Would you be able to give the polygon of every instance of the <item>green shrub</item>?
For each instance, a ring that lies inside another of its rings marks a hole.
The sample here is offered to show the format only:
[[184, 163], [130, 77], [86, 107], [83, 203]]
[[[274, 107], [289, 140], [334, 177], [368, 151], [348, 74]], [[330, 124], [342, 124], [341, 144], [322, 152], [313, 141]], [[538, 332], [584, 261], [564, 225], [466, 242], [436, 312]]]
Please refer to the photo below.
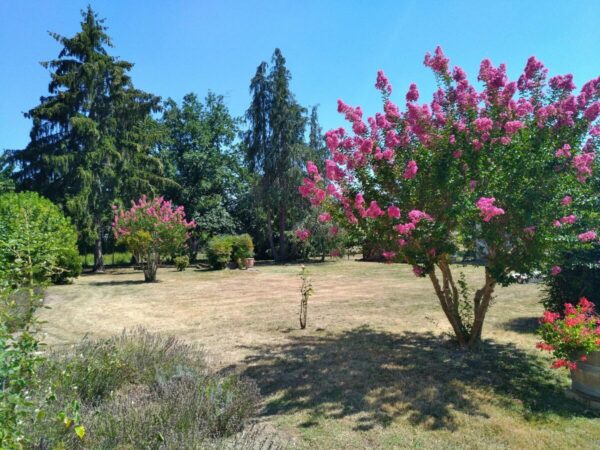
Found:
[[596, 310], [600, 310], [600, 269], [597, 262], [600, 261], [600, 250], [596, 248], [589, 250], [581, 250], [566, 252], [562, 257], [562, 261], [561, 266], [562, 270], [558, 275], [546, 278], [546, 286], [545, 295], [542, 302], [546, 309], [556, 312], [562, 312], [564, 303], [569, 302], [575, 304], [581, 297], [585, 297], [596, 305]]
[[182, 256], [179, 256], [174, 259], [174, 261], [177, 271], [185, 271], [189, 264], [189, 257], [186, 255]]
[[243, 235], [231, 236], [232, 242], [232, 246], [231, 261], [241, 266], [245, 258], [250, 258], [254, 256], [254, 247], [252, 239], [249, 234], [241, 234]]
[[213, 269], [222, 269], [226, 267], [229, 262], [233, 263], [239, 266], [243, 266], [243, 259], [253, 257], [254, 253], [254, 247], [252, 239], [247, 233], [241, 235], [223, 235], [214, 237], [209, 240], [207, 248], [207, 256], [209, 264]]
[[[235, 374], [222, 375], [209, 370], [199, 349], [170, 337], [159, 336], [140, 329], [108, 339], [95, 341], [86, 340], [73, 348], [50, 354], [48, 362], [40, 369], [40, 375], [56, 395], [55, 408], [58, 412], [74, 402], [81, 405], [78, 419], [85, 427], [84, 448], [207, 448], [207, 444], [231, 435], [241, 430], [249, 418], [256, 413], [259, 400], [257, 387], [254, 383]], [[80, 446], [79, 438], [56, 427], [51, 419], [57, 414], [49, 411], [46, 422], [37, 424], [35, 434], [36, 441], [46, 443], [48, 448], [72, 448]]]
[[233, 249], [233, 245], [232, 236], [226, 235], [221, 236], [217, 236], [210, 239], [207, 246], [207, 256], [210, 267], [217, 270], [225, 268], [230, 261]]
[[53, 203], [33, 192], [7, 193], [0, 195], [0, 267], [0, 279], [13, 286], [30, 285], [52, 281], [63, 282], [66, 278], [77, 276], [81, 271], [81, 262], [77, 252], [77, 232], [70, 222]]

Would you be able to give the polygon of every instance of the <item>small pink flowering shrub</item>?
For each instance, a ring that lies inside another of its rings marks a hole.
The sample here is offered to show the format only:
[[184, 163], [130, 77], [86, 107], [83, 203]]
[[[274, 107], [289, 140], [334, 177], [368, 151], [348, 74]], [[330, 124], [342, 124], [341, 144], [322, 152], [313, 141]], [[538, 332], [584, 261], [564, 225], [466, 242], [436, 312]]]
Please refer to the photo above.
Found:
[[144, 196], [136, 202], [133, 201], [131, 209], [118, 211], [115, 206], [116, 213], [113, 223], [114, 234], [118, 242], [125, 244], [136, 257], [143, 268], [146, 281], [155, 281], [160, 257], [180, 253], [184, 249], [188, 238], [188, 230], [195, 226], [194, 221], [186, 221], [183, 207], [175, 207], [170, 201], [166, 201], [161, 197], [149, 200]]
[[551, 352], [555, 358], [552, 368], [566, 367], [575, 370], [577, 361], [585, 361], [589, 353], [600, 350], [600, 317], [594, 312], [594, 304], [582, 297], [576, 307], [569, 303], [564, 304], [564, 314], [549, 311], [545, 311], [543, 316], [540, 320], [540, 325], [538, 332], [542, 340], [536, 347], [542, 350]]
[[[588, 181], [593, 172], [600, 133], [598, 122], [600, 99], [600, 77], [588, 82], [576, 94], [571, 75], [553, 77], [547, 82], [547, 70], [534, 56], [528, 60], [522, 75], [515, 81], [509, 80], [503, 63], [496, 67], [487, 59], [482, 61], [478, 76], [481, 87], [470, 82], [463, 69], [453, 68], [439, 46], [433, 55], [426, 55], [424, 63], [433, 70], [439, 87], [430, 103], [418, 103], [420, 96], [416, 83], [409, 87], [403, 108], [391, 100], [392, 88], [382, 71], [377, 74], [376, 86], [383, 99], [383, 111], [365, 119], [361, 108], [338, 101], [338, 110], [351, 125], [351, 131], [340, 128], [325, 133], [330, 154], [322, 173], [316, 165], [310, 164], [300, 192], [312, 205], [328, 209], [335, 223], [361, 234], [369, 248], [375, 248], [387, 261], [401, 261], [411, 264], [416, 276], [429, 277], [460, 345], [472, 345], [480, 340], [484, 320], [496, 285], [512, 283], [509, 272], [529, 273], [538, 269], [551, 270], [556, 246], [597, 245], [596, 229], [578, 230], [578, 216], [589, 214], [592, 190]], [[460, 288], [450, 266], [451, 258], [459, 249], [481, 253], [485, 264], [485, 281], [473, 294], [469, 317], [462, 316]]]

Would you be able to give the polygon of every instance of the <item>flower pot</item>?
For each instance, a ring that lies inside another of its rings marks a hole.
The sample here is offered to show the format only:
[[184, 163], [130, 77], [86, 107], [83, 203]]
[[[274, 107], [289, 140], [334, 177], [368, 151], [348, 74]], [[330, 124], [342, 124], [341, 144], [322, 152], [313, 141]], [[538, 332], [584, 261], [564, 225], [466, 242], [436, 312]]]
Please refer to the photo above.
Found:
[[253, 258], [244, 258], [244, 264], [245, 268], [250, 268], [254, 267], [255, 259]]
[[576, 369], [571, 371], [572, 386], [571, 390], [578, 398], [586, 402], [591, 406], [600, 407], [600, 351], [591, 353], [587, 357], [587, 361], [577, 361], [577, 365]]

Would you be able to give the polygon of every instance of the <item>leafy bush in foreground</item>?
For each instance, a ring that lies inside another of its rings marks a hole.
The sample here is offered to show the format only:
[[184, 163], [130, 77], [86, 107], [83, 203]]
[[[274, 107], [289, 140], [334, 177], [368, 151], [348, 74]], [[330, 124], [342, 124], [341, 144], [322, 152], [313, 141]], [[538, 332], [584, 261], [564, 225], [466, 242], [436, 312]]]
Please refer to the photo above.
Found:
[[36, 438], [50, 447], [57, 446], [93, 448], [204, 448], [210, 443], [240, 431], [248, 419], [256, 412], [259, 398], [255, 384], [234, 374], [217, 374], [210, 371], [200, 351], [193, 346], [185, 344], [172, 337], [163, 337], [138, 329], [109, 339], [83, 342], [71, 349], [54, 353], [42, 368], [40, 375], [51, 387], [56, 397], [55, 407], [57, 411], [75, 403], [79, 404], [79, 420], [85, 427], [86, 433], [83, 441], [54, 427], [51, 420], [36, 428]]
[[77, 232], [71, 223], [52, 202], [31, 191], [21, 193], [7, 193], [0, 196], [0, 267], [0, 279], [12, 286], [32, 285], [51, 281], [62, 282], [68, 278], [78, 276], [81, 271], [81, 263], [77, 250]]

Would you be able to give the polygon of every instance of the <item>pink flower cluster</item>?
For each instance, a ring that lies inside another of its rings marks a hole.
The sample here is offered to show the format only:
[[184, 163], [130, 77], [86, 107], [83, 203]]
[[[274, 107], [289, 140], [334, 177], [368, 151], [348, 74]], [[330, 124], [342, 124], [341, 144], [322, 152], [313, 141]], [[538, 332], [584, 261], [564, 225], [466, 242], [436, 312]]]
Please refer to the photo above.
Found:
[[[171, 201], [167, 201], [162, 197], [158, 197], [148, 201], [148, 196], [144, 195], [136, 202], [132, 202], [132, 207], [128, 210], [122, 210], [115, 214], [112, 225], [115, 238], [119, 238], [130, 234], [135, 223], [144, 222], [149, 222], [157, 226], [160, 224], [166, 225], [171, 228], [175, 226], [181, 226], [186, 229], [190, 229], [196, 226], [194, 220], [188, 221], [185, 218], [185, 214], [183, 206], [174, 207]], [[118, 208], [114, 205], [112, 209], [116, 212]]]
[[377, 72], [377, 78], [375, 86], [377, 89], [388, 95], [392, 93], [392, 85], [390, 84], [388, 79], [382, 69]]
[[595, 240], [597, 236], [596, 232], [592, 230], [585, 232], [578, 235], [578, 237], [579, 241], [584, 242], [589, 242]]
[[592, 152], [588, 152], [577, 155], [573, 158], [573, 165], [577, 172], [577, 177], [580, 182], [585, 182], [587, 178], [592, 175], [592, 166], [596, 155]]
[[306, 241], [310, 236], [311, 234], [309, 230], [304, 229], [300, 229], [295, 232], [297, 238], [302, 241]]
[[499, 215], [505, 214], [505, 210], [494, 205], [494, 202], [497, 200], [493, 197], [482, 197], [476, 202], [476, 206], [480, 211], [481, 216], [484, 222], [490, 222], [491, 219]]

